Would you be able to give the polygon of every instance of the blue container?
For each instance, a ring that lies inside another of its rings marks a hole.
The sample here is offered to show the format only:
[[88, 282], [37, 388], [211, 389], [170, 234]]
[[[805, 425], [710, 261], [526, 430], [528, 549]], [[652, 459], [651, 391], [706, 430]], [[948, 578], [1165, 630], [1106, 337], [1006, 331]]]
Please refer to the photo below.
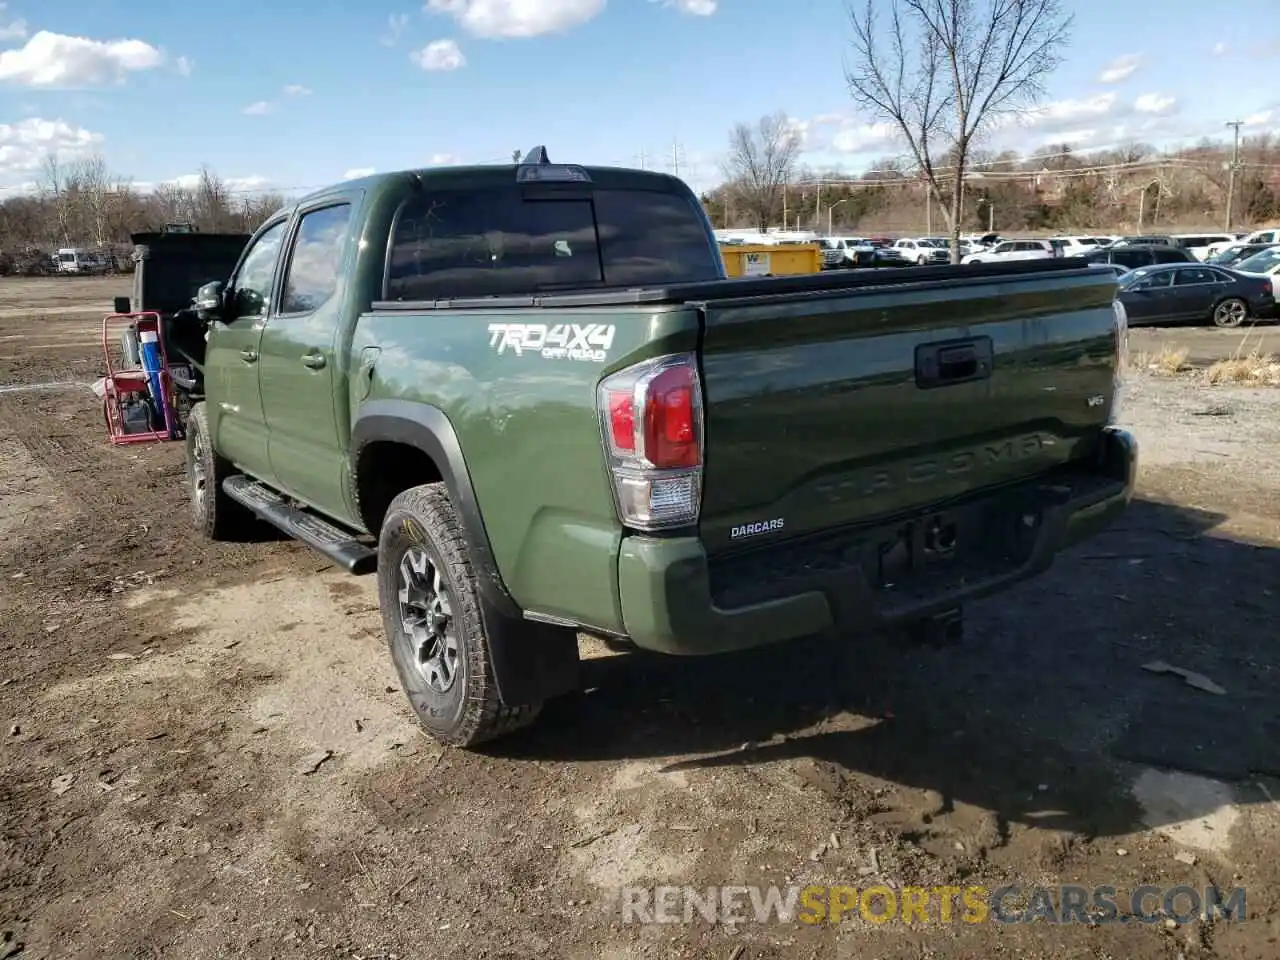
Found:
[[157, 333], [153, 331], [140, 331], [139, 338], [142, 368], [146, 372], [149, 386], [149, 392], [159, 420], [167, 425], [166, 406], [161, 373], [162, 368]]

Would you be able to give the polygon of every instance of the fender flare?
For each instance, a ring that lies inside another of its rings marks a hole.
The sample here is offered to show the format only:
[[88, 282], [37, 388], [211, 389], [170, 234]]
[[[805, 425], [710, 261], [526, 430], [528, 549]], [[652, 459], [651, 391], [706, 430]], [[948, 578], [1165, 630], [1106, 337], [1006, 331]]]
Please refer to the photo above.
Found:
[[349, 451], [349, 475], [356, 486], [362, 451], [372, 442], [394, 442], [411, 446], [430, 456], [439, 470], [466, 534], [467, 547], [477, 582], [481, 616], [489, 644], [490, 659], [500, 699], [508, 706], [527, 706], [579, 688], [580, 678], [576, 631], [569, 627], [526, 619], [501, 578], [459, 439], [445, 412], [428, 403], [385, 398], [361, 404], [353, 424]]
[[395, 442], [416, 448], [429, 456], [439, 469], [466, 533], [473, 567], [479, 580], [480, 592], [508, 615], [520, 616], [521, 612], [503, 582], [497, 566], [462, 449], [451, 422], [439, 408], [429, 404], [395, 399], [369, 401], [361, 405], [352, 428], [349, 469], [353, 484], [357, 479], [360, 459], [365, 448], [372, 442]]

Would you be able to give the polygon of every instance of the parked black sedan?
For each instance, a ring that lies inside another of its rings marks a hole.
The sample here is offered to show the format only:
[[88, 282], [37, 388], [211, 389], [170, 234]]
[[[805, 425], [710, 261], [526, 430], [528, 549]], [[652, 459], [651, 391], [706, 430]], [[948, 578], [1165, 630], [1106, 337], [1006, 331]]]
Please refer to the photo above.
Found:
[[1119, 278], [1117, 297], [1123, 305], [1130, 325], [1214, 322], [1218, 327], [1236, 327], [1251, 318], [1267, 318], [1276, 315], [1276, 304], [1271, 279], [1249, 276], [1218, 266], [1166, 264], [1136, 268]]

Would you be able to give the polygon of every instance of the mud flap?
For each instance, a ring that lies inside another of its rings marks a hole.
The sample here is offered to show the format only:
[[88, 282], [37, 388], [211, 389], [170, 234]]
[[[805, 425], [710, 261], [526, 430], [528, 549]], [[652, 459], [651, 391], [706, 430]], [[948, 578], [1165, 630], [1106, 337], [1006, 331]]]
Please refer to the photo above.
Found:
[[488, 640], [491, 665], [500, 698], [505, 706], [530, 706], [580, 689], [581, 677], [576, 632], [571, 628], [529, 620], [504, 613], [502, 606], [481, 595], [481, 611]]

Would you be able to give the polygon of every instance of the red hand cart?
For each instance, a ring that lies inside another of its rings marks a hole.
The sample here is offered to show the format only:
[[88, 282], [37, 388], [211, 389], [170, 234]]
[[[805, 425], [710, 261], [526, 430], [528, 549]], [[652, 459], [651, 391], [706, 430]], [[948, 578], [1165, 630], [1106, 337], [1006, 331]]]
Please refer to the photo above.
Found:
[[[102, 322], [102, 342], [106, 371], [103, 381], [105, 417], [110, 443], [123, 444], [169, 440], [177, 437], [173, 386], [163, 339], [160, 335], [161, 313], [153, 311], [107, 315]], [[148, 371], [141, 359], [144, 353], [139, 349], [137, 358], [131, 357], [121, 345], [127, 332], [135, 333], [134, 343], [154, 340], [159, 369]], [[113, 365], [113, 351], [121, 359]]]

